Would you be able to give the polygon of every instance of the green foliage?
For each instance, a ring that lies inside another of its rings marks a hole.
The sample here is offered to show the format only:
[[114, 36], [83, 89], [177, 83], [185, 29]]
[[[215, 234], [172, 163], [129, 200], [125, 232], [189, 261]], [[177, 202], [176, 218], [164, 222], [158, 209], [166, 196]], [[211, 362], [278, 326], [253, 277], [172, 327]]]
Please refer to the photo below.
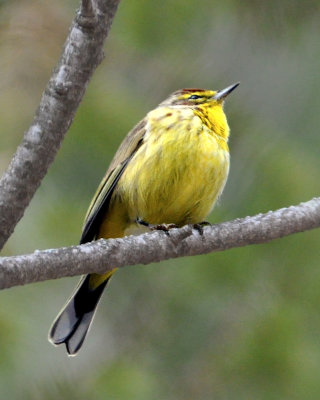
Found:
[[[319, 231], [311, 231], [266, 244], [147, 266], [123, 269], [117, 273], [102, 301], [88, 339], [78, 357], [68, 360], [63, 349], [50, 346], [46, 338], [49, 325], [75, 284], [76, 278], [43, 283], [1, 292], [0, 337], [1, 351], [0, 397], [13, 399], [167, 399], [238, 399], [318, 399], [320, 388], [318, 376], [320, 364], [320, 270]], [[231, 131], [231, 173], [224, 195], [210, 218], [213, 223], [299, 203], [319, 194], [320, 98], [318, 93], [320, 58], [318, 49], [320, 6], [317, 0], [270, 2], [228, 0], [223, 2], [206, 0], [200, 2], [172, 1], [154, 2], [133, 0], [121, 3], [106, 48], [106, 59], [95, 74], [73, 124], [52, 167], [5, 249], [7, 255], [78, 243], [86, 208], [118, 145], [131, 127], [170, 92], [182, 87], [222, 88], [239, 80], [242, 84], [226, 105]], [[0, 142], [0, 168], [5, 168], [32, 116], [46, 81], [56, 61], [77, 2], [26, 1], [0, 3], [0, 116], [2, 131]]]

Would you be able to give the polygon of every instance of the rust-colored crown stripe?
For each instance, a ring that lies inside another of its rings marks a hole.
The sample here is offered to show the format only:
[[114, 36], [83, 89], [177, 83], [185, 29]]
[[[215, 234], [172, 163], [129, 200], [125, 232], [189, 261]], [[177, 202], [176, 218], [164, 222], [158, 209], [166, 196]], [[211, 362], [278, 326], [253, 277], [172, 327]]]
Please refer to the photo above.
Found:
[[181, 92], [186, 93], [200, 92], [204, 92], [206, 91], [205, 89], [193, 88], [184, 88], [186, 89], [182, 89]]

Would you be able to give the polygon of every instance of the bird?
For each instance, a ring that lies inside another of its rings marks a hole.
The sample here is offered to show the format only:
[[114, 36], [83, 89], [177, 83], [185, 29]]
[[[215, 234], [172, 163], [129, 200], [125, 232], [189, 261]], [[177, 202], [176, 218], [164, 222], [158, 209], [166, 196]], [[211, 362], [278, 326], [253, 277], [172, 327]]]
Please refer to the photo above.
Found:
[[[167, 230], [169, 226], [181, 227], [187, 224], [199, 224], [207, 217], [224, 189], [229, 171], [230, 160], [228, 142], [230, 131], [224, 109], [224, 102], [227, 96], [237, 88], [240, 83], [236, 83], [221, 90], [191, 89], [177, 90], [146, 115], [127, 135], [118, 149], [90, 204], [84, 222], [80, 244], [103, 238], [118, 238], [144, 230], [157, 228]], [[117, 268], [102, 274], [90, 274], [83, 277], [71, 297], [55, 319], [49, 333], [49, 341], [55, 345], [65, 344], [68, 355], [76, 355], [82, 346], [91, 324], [102, 293]]]

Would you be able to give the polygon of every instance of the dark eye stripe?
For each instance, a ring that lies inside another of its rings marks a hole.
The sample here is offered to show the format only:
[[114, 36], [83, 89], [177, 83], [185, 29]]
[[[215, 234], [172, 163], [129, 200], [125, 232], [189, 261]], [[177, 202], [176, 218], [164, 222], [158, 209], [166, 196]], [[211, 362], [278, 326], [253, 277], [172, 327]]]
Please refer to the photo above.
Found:
[[191, 100], [192, 98], [192, 100], [201, 98], [204, 96], [195, 95], [191, 95], [191, 97], [190, 95], [188, 99]]

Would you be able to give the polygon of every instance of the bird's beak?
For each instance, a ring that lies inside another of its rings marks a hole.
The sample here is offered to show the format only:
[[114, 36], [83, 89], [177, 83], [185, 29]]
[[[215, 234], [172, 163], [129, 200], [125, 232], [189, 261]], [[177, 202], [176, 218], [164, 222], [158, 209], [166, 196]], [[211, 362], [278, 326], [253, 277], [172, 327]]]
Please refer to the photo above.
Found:
[[217, 92], [212, 98], [215, 100], [219, 100], [223, 99], [228, 96], [231, 92], [239, 86], [240, 82], [239, 82], [227, 87]]

